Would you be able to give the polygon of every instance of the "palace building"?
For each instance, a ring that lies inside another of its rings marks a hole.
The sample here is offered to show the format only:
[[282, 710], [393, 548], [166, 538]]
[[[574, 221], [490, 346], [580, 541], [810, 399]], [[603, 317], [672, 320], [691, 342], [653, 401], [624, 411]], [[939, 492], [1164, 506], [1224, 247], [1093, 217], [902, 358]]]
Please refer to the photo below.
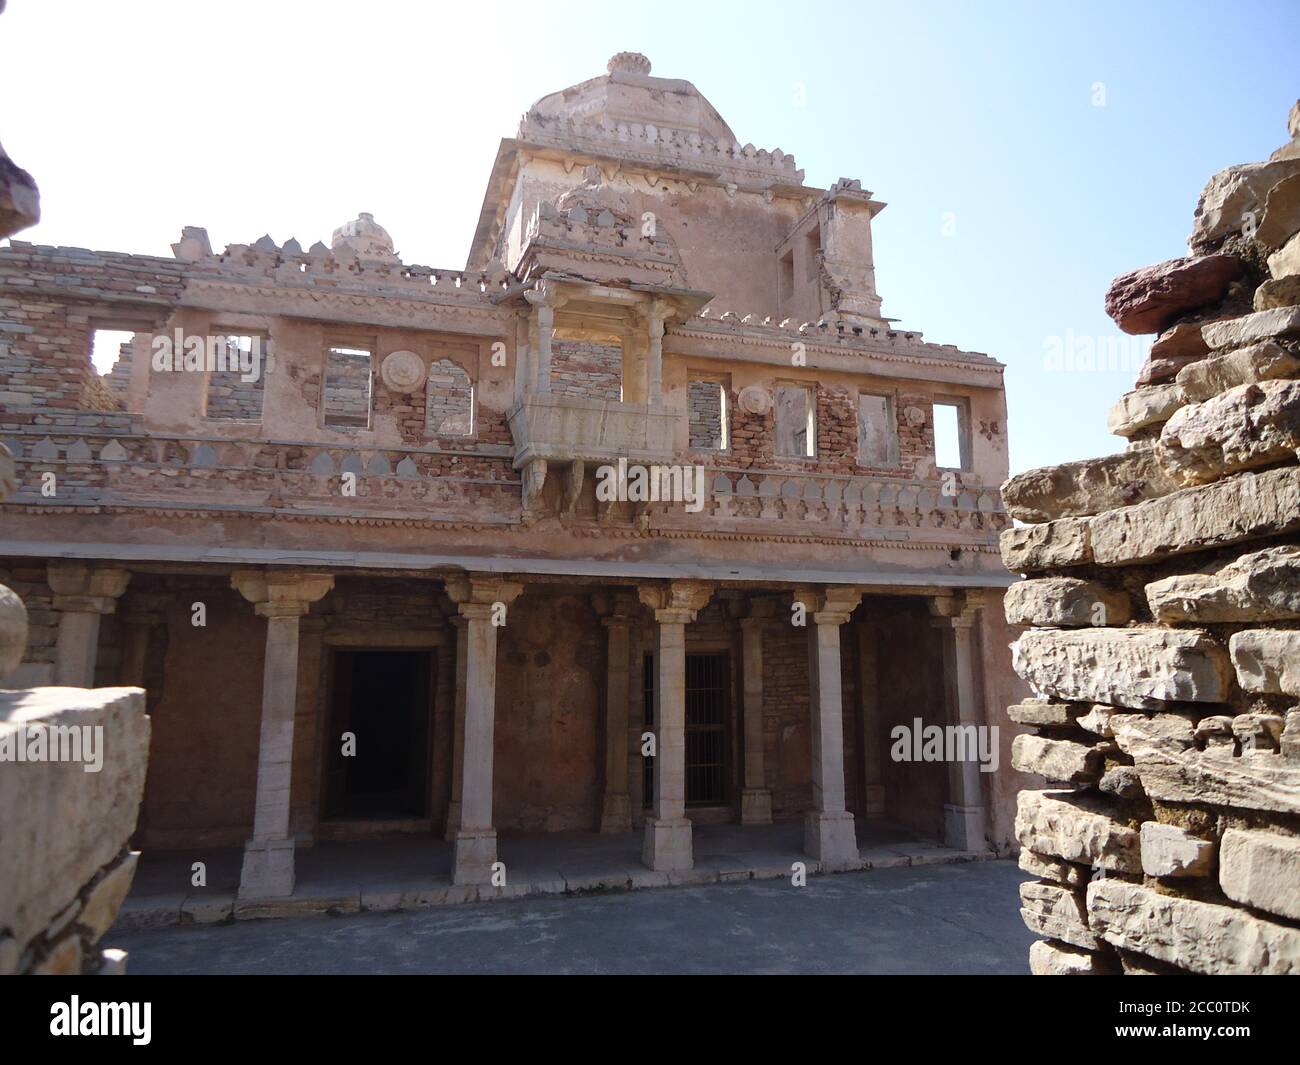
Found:
[[[691, 82], [653, 76], [645, 56], [621, 52], [602, 75], [540, 99], [498, 147], [465, 266], [447, 270], [403, 263], [383, 226], [364, 212], [323, 243], [259, 241], [214, 251], [203, 228], [185, 227], [171, 258], [12, 243], [0, 250], [0, 439], [14, 455], [17, 488], [0, 508], [0, 575], [28, 604], [28, 655], [9, 685], [143, 686], [153, 730], [136, 846], [150, 854], [242, 848], [241, 899], [289, 897], [305, 849], [399, 835], [441, 856], [453, 884], [486, 884], [514, 840], [606, 836], [654, 872], [688, 871], [709, 828], [802, 825], [802, 853], [825, 869], [852, 867], [881, 827], [964, 852], [1008, 852], [1015, 802], [1008, 728], [997, 773], [970, 761], [893, 761], [890, 734], [897, 725], [990, 726], [1019, 692], [1010, 667], [998, 533], [1010, 524], [998, 491], [1009, 470], [1002, 363], [930, 341], [883, 316], [873, 260], [871, 223], [885, 205], [855, 179], [811, 188], [790, 154], [743, 144]], [[101, 376], [90, 361], [96, 335], [125, 334], [116, 366]], [[653, 482], [665, 490], [596, 492], [614, 469], [621, 489]]]

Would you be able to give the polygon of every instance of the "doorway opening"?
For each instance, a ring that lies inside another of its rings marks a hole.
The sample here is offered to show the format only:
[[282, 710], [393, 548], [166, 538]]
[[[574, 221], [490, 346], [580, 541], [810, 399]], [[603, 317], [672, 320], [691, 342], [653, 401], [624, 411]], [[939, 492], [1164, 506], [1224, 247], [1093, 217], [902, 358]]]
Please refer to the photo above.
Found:
[[336, 649], [332, 654], [331, 729], [325, 740], [327, 764], [325, 798], [329, 817], [371, 820], [398, 819], [428, 816], [432, 657], [429, 652]]

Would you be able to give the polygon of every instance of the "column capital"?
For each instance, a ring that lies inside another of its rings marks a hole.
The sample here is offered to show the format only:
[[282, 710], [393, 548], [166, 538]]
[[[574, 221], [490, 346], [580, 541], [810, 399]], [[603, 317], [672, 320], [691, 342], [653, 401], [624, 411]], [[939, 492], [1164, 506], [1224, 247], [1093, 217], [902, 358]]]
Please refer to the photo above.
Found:
[[472, 608], [484, 607], [490, 610], [495, 603], [511, 604], [523, 591], [522, 583], [484, 575], [456, 575], [445, 579], [444, 586], [447, 596], [455, 604], [460, 615], [473, 618], [480, 615]]
[[112, 614], [116, 608], [116, 600], [123, 594], [130, 579], [130, 572], [123, 567], [103, 566], [83, 562], [55, 560], [47, 564], [47, 580], [54, 594], [53, 605], [58, 610], [74, 613]]
[[968, 629], [973, 625], [975, 612], [983, 606], [983, 598], [981, 590], [976, 590], [931, 597], [926, 602], [932, 618], [932, 627], [943, 629], [958, 628]]
[[268, 618], [301, 617], [308, 613], [311, 605], [325, 596], [334, 586], [333, 574], [293, 569], [280, 570], [243, 569], [232, 571], [231, 584], [245, 599], [254, 604], [256, 613], [260, 616]]
[[838, 585], [829, 585], [823, 588], [796, 588], [793, 593], [793, 601], [804, 605], [806, 612], [812, 616], [815, 622], [820, 625], [832, 624], [839, 625], [846, 623], [861, 600], [863, 593], [862, 589], [856, 586]]
[[750, 596], [748, 600], [748, 615], [739, 619], [739, 623], [742, 629], [762, 628], [773, 620], [777, 613], [777, 602], [775, 598], [768, 596]]
[[696, 615], [708, 602], [712, 595], [713, 589], [709, 583], [696, 580], [677, 580], [662, 583], [639, 585], [637, 591], [641, 602], [653, 610], [656, 621], [663, 623], [687, 624], [695, 620]]
[[639, 611], [639, 604], [636, 596], [623, 592], [611, 593], [603, 589], [592, 593], [591, 600], [594, 609], [606, 628], [616, 625], [630, 625]]

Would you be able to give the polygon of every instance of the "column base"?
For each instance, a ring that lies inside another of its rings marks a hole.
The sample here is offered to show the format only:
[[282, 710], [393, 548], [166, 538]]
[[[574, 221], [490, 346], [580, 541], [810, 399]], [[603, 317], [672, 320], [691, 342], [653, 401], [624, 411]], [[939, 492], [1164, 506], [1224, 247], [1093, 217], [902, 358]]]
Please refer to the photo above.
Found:
[[461, 817], [461, 803], [453, 799], [449, 804], [444, 835], [444, 839], [449, 842], [454, 842], [459, 834]]
[[628, 794], [608, 794], [604, 797], [599, 831], [603, 834], [628, 832], [632, 829], [630, 804]]
[[293, 895], [295, 880], [294, 840], [249, 840], [245, 846], [239, 891], [239, 899], [256, 899], [283, 898]]
[[865, 818], [870, 819], [878, 819], [885, 817], [885, 787], [881, 785], [866, 785], [865, 790]]
[[771, 802], [771, 792], [767, 789], [743, 789], [741, 795], [741, 815], [740, 819], [742, 825], [763, 825], [772, 823]]
[[491, 829], [472, 831], [460, 831], [455, 834], [452, 880], [454, 884], [487, 884], [491, 882], [492, 866], [497, 860], [496, 833]]
[[659, 819], [651, 817], [646, 820], [642, 859], [645, 866], [656, 871], [681, 871], [693, 868], [692, 824], [688, 819]]
[[836, 866], [849, 866], [859, 861], [853, 814], [845, 811], [833, 813], [810, 812], [805, 816], [804, 831], [804, 849], [807, 854], [825, 865]]
[[986, 850], [984, 808], [980, 806], [963, 806], [955, 804], [944, 804], [945, 845], [964, 850]]

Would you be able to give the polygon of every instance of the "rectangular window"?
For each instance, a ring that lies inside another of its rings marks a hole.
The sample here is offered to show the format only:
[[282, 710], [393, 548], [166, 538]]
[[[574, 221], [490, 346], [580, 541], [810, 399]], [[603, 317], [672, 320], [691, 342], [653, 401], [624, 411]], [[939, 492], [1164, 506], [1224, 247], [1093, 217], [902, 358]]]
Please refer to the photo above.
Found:
[[727, 450], [729, 437], [726, 385], [719, 380], [690, 380], [688, 387], [689, 405], [689, 447], [694, 450]]
[[779, 457], [814, 457], [816, 453], [815, 428], [815, 406], [812, 389], [802, 385], [782, 385], [777, 387], [776, 404], [776, 427], [775, 454]]
[[726, 801], [725, 765], [728, 673], [726, 654], [692, 654], [686, 656], [685, 741], [686, 800], [688, 805], [719, 805]]
[[963, 401], [944, 401], [936, 400], [933, 405], [936, 468], [942, 469], [969, 470], [969, 427], [967, 407]]
[[338, 344], [327, 348], [325, 367], [323, 403], [324, 411], [324, 424], [329, 427], [369, 428], [370, 423], [372, 392], [372, 350], [368, 347]]
[[894, 404], [891, 397], [860, 393], [858, 417], [858, 464], [864, 466], [889, 467], [898, 466], [898, 439]]
[[[654, 732], [655, 665], [654, 654], [646, 653], [643, 657], [643, 731]], [[649, 809], [653, 806], [654, 794], [654, 760], [652, 756], [642, 758], [643, 807]]]
[[213, 336], [213, 357], [208, 376], [205, 413], [206, 417], [213, 420], [259, 422], [262, 416], [265, 374], [269, 347], [268, 339], [262, 334], [216, 331]]

